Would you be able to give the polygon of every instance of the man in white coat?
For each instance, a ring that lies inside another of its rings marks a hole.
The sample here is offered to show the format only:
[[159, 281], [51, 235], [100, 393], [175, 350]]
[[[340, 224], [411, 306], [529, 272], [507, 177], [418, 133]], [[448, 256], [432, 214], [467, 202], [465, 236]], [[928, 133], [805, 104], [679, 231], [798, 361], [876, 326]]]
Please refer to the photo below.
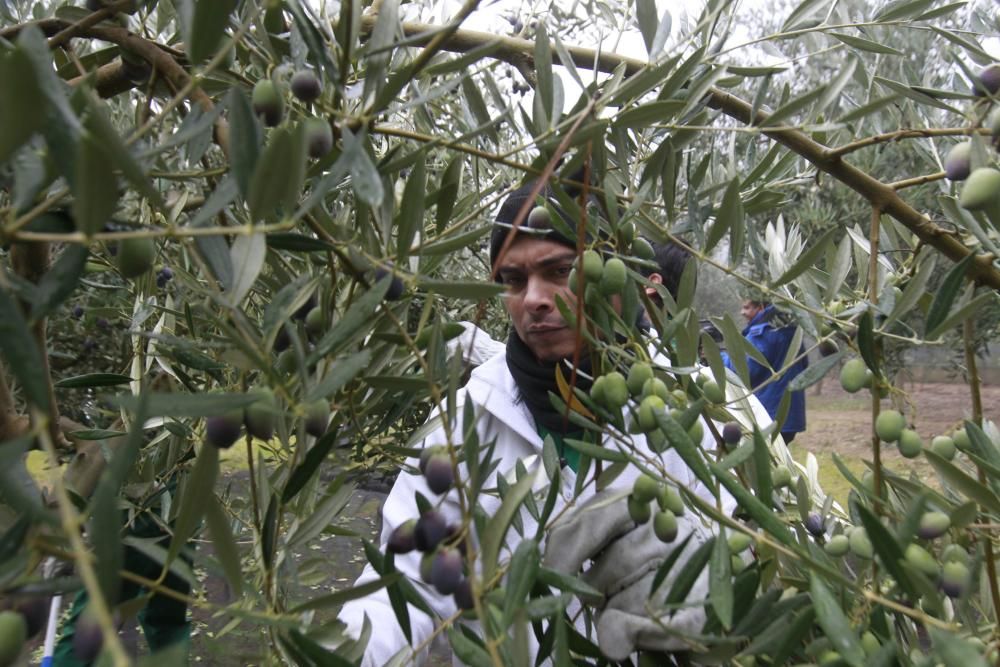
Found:
[[[575, 386], [589, 390], [589, 353], [577, 351], [577, 332], [563, 319], [556, 302], [576, 303], [568, 281], [576, 257], [575, 242], [560, 235], [543, 222], [534, 230], [526, 220], [511, 240], [511, 225], [534, 186], [530, 183], [512, 194], [499, 211], [490, 246], [494, 274], [507, 289], [504, 300], [513, 327], [504, 353], [495, 355], [473, 371], [467, 385], [458, 392], [451, 428], [435, 414], [436, 426], [422, 441], [423, 448], [449, 444], [460, 449], [466, 428], [474, 428], [481, 448], [495, 441], [493, 461], [498, 463], [482, 488], [495, 489], [497, 475], [512, 481], [519, 464], [534, 476], [542, 499], [551, 480], [560, 486], [545, 548], [545, 565], [572, 575], [593, 558], [592, 567], [582, 576], [605, 596], [598, 608], [595, 640], [605, 656], [621, 661], [637, 650], [684, 650], [690, 646], [683, 636], [697, 634], [705, 620], [703, 605], [695, 604], [654, 620], [647, 618], [647, 600], [654, 571], [676, 547], [683, 550], [673, 572], [714, 533], [712, 523], [691, 510], [680, 516], [678, 538], [670, 545], [657, 540], [648, 524], [637, 526], [628, 515], [625, 499], [641, 472], [629, 465], [595, 501], [595, 475], [591, 466], [585, 484], [576, 483], [581, 454], [566, 443], [567, 438], [584, 439], [582, 431], [553, 406], [548, 394], [565, 395], [556, 381], [557, 367], [567, 379], [572, 371], [569, 359], [580, 358]], [[408, 605], [413, 642], [407, 641], [384, 589], [345, 604], [339, 616], [352, 636], [359, 637], [367, 620], [372, 629], [362, 665], [382, 666], [396, 658], [421, 662], [440, 619], [454, 619], [459, 608], [454, 595], [444, 595], [422, 580], [420, 553], [397, 553], [394, 564], [417, 588], [436, 618]], [[609, 427], [600, 446], [627, 453], [658, 474], [727, 516], [733, 509], [733, 500], [723, 490], [706, 488], [672, 448], [655, 454], [642, 434], [628, 434]], [[464, 500], [454, 488], [439, 496], [431, 490], [423, 474], [402, 470], [383, 506], [381, 542], [383, 549], [400, 526], [419, 516], [415, 493], [436, 502], [435, 511], [450, 526], [462, 526]], [[528, 512], [521, 512], [521, 529], [508, 531], [500, 557], [507, 560], [524, 538], [536, 535], [537, 524]], [[541, 463], [547, 437], [559, 453], [560, 472], [552, 476]], [[502, 505], [498, 495], [479, 493], [478, 505], [490, 517]], [[707, 571], [689, 593], [688, 600], [698, 602], [707, 596]], [[379, 576], [369, 564], [356, 585], [376, 580]], [[467, 403], [474, 407], [475, 425], [461, 423]], [[702, 450], [715, 449], [709, 429], [703, 429]], [[553, 210], [559, 211], [547, 187], [542, 192]], [[769, 421], [765, 413], [750, 408], [762, 425]], [[459, 478], [468, 473], [465, 463], [456, 466]], [[484, 536], [470, 534], [470, 543], [479, 544]]]

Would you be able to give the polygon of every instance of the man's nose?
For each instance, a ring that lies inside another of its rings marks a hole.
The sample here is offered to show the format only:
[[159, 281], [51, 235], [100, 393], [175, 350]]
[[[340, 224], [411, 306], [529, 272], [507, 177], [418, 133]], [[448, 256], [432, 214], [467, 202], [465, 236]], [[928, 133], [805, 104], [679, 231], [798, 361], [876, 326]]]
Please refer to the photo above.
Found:
[[551, 283], [537, 276], [533, 276], [528, 279], [527, 283], [524, 303], [526, 308], [532, 312], [545, 312], [554, 308], [553, 291]]

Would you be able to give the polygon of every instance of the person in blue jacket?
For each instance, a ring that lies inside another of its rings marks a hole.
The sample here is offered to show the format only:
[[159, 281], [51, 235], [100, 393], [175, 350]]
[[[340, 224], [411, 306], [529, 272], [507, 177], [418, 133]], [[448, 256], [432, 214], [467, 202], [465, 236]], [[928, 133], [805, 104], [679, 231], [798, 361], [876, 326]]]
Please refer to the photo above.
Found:
[[[776, 379], [772, 379], [775, 372], [782, 369], [797, 326], [784, 314], [779, 311], [768, 301], [745, 299], [741, 306], [741, 314], [749, 323], [741, 334], [763, 354], [771, 368], [767, 368], [748, 355], [747, 359], [750, 385], [772, 419], [776, 419], [782, 399], [790, 382], [808, 367], [808, 361], [804, 354], [804, 349], [800, 346], [798, 359]], [[781, 435], [787, 444], [806, 428], [805, 394], [803, 390], [791, 392], [791, 402], [784, 422], [781, 426]], [[733, 368], [728, 355], [725, 360], [727, 366]]]

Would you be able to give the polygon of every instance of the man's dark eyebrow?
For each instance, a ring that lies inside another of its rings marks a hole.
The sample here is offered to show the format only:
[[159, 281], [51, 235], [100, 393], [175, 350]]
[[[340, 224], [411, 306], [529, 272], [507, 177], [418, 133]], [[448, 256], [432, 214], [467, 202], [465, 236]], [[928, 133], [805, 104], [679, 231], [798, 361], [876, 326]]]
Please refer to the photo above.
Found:
[[575, 260], [576, 256], [576, 251], [569, 251], [571, 252], [564, 253], [544, 259], [539, 264], [540, 267], [547, 267], [564, 262], [568, 260]]
[[[536, 265], [540, 268], [546, 268], [567, 261], [575, 259], [576, 255], [574, 251], [564, 253], [543, 259]], [[512, 264], [508, 265], [501, 265], [497, 270], [498, 275], [504, 273], [521, 273], [525, 270], [523, 264]]]
[[508, 265], [506, 266], [500, 266], [497, 270], [497, 275], [502, 274], [521, 273], [524, 271], [520, 265]]

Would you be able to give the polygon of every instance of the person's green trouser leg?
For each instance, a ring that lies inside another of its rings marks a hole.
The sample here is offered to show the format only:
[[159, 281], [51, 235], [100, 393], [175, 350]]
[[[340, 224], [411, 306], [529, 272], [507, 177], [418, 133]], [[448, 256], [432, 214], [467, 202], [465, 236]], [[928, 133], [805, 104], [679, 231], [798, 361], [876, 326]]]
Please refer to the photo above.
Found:
[[[190, 643], [190, 623], [187, 619], [187, 609], [185, 603], [163, 595], [155, 594], [138, 614], [151, 654], [179, 642]], [[55, 649], [53, 663], [57, 667], [85, 667], [89, 664], [74, 657], [72, 645], [76, 624], [89, 599], [85, 590], [81, 591], [75, 598]], [[156, 579], [161, 571], [161, 565], [135, 549], [125, 546], [124, 569], [149, 579]], [[190, 587], [184, 579], [170, 572], [163, 583], [171, 589], [186, 595], [190, 592]], [[123, 579], [120, 599], [124, 601], [149, 592], [132, 582]], [[149, 537], [155, 522], [142, 522], [131, 532], [140, 537]], [[169, 546], [169, 537], [165, 537], [161, 546]]]

